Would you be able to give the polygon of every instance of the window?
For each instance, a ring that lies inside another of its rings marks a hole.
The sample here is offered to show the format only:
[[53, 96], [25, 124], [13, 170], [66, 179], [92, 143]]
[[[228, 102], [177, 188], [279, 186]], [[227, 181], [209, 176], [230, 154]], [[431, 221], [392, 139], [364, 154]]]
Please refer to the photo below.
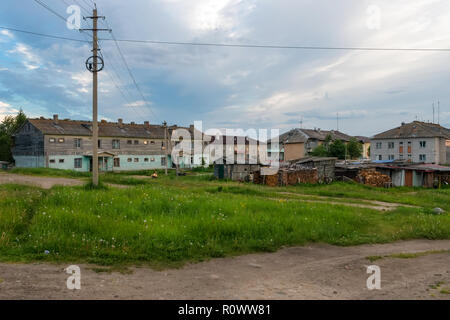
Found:
[[165, 146], [163, 141], [161, 144], [161, 149], [164, 150], [165, 150]]
[[128, 162], [132, 162], [132, 158], [128, 158], [127, 161]]
[[135, 163], [139, 162], [139, 158], [134, 158], [134, 162], [137, 162]]
[[55, 143], [56, 141], [56, 139], [54, 138], [49, 138], [49, 142], [51, 143]]
[[154, 144], [155, 144], [155, 141], [152, 141], [149, 143]]
[[420, 141], [420, 148], [425, 148], [426, 146], [426, 141]]
[[127, 140], [127, 144], [130, 145], [132, 144], [132, 140]]
[[144, 145], [148, 145], [148, 141], [146, 140], [142, 143], [144, 143]]
[[82, 158], [75, 158], [74, 161], [74, 167], [77, 168], [82, 168]]
[[393, 142], [389, 142], [388, 145], [389, 150], [390, 149], [394, 149], [395, 143]]
[[380, 160], [382, 160], [382, 155], [378, 155], [378, 160], [382, 161]]
[[161, 164], [162, 166], [166, 166], [166, 158], [165, 157], [161, 157]]
[[149, 158], [144, 158], [144, 162], [149, 162]]
[[134, 145], [138, 145], [139, 143], [139, 141], [138, 140], [134, 140]]
[[59, 163], [64, 163], [66, 161], [63, 159], [59, 159]]
[[102, 148], [102, 141], [100, 140], [98, 140], [98, 148]]
[[191, 157], [191, 164], [194, 164], [194, 157]]
[[112, 140], [112, 149], [120, 149], [120, 140]]
[[120, 158], [114, 158], [114, 167], [120, 167]]
[[155, 158], [151, 158], [151, 162], [155, 162]]
[[74, 140], [74, 144], [75, 148], [81, 148], [82, 143], [82, 139], [80, 138], [75, 138]]
[[419, 156], [419, 160], [422, 161], [426, 161], [426, 155], [424, 154], [420, 154]]
[[394, 155], [389, 155], [388, 158], [390, 160], [394, 160], [395, 159]]
[[51, 163], [55, 163], [55, 159], [50, 159], [49, 162]]
[[64, 143], [65, 141], [65, 139], [63, 138], [58, 138], [58, 143]]
[[376, 145], [376, 149], [381, 149], [382, 147], [382, 142], [377, 142]]

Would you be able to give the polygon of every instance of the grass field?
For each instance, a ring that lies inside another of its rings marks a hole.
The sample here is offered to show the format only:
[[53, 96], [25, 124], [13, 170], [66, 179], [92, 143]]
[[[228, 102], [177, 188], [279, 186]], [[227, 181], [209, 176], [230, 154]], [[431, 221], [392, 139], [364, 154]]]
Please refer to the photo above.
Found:
[[[253, 252], [273, 251], [283, 246], [301, 245], [311, 242], [322, 242], [338, 245], [391, 242], [396, 240], [421, 238], [434, 239], [450, 239], [450, 214], [432, 215], [432, 208], [441, 206], [447, 213], [450, 209], [450, 189], [435, 190], [408, 188], [384, 189], [345, 183], [334, 183], [330, 185], [308, 185], [279, 188], [212, 180], [208, 170], [200, 170], [183, 177], [175, 177], [172, 171], [166, 178], [161, 171], [158, 179], [137, 179], [131, 175], [145, 176], [153, 172], [118, 173], [102, 175], [101, 180], [106, 183], [128, 185], [123, 189], [108, 187], [92, 191], [84, 187], [55, 187], [50, 190], [14, 185], [0, 185], [0, 261], [44, 261], [87, 262], [105, 265], [135, 264], [144, 263], [156, 267], [178, 266], [186, 262]], [[344, 203], [357, 203], [365, 199], [413, 205], [418, 208], [400, 208], [385, 212], [366, 208], [350, 207]], [[49, 176], [71, 177], [87, 179], [90, 174], [44, 169], [22, 170], [15, 173]], [[331, 197], [343, 205], [301, 201], [304, 194], [313, 201], [319, 197]]]

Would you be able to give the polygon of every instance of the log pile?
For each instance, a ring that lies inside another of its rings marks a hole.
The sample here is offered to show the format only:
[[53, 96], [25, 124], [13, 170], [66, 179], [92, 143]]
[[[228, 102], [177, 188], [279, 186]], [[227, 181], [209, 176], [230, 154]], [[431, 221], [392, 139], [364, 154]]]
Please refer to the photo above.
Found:
[[265, 181], [264, 181], [266, 185], [273, 187], [275, 187], [279, 185], [279, 178], [278, 174], [274, 174], [276, 175], [266, 175], [264, 178]]
[[383, 187], [387, 184], [392, 182], [391, 181], [390, 177], [379, 172], [374, 169], [362, 169], [358, 174], [356, 178], [356, 181], [363, 184], [378, 187]]

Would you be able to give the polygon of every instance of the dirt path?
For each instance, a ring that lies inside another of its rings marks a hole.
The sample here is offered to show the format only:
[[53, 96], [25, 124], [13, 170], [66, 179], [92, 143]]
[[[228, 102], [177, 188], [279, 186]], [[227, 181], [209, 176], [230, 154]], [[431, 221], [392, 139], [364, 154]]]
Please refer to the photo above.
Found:
[[[411, 205], [406, 204], [387, 202], [382, 201], [362, 199], [352, 198], [341, 198], [324, 196], [314, 195], [301, 194], [289, 192], [280, 192], [278, 194], [295, 196], [300, 199], [291, 198], [287, 198], [284, 200], [291, 201], [300, 201], [321, 203], [325, 203], [337, 205], [342, 205], [373, 209], [381, 211], [388, 211], [393, 210], [399, 207], [416, 208], [420, 207]], [[344, 202], [347, 200], [352, 202]], [[278, 200], [282, 198], [278, 198]]]
[[15, 174], [1, 173], [0, 176], [0, 184], [13, 184], [30, 185], [38, 187], [45, 189], [51, 189], [54, 185], [67, 186], [76, 186], [85, 184], [85, 181], [76, 179], [53, 177], [30, 176], [26, 175]]
[[[450, 240], [435, 241], [423, 240], [415, 240], [379, 245], [368, 245], [349, 247], [338, 247], [321, 244], [283, 249], [275, 253], [255, 254], [231, 258], [223, 258], [197, 264], [188, 265], [183, 268], [163, 271], [155, 271], [145, 267], [132, 269], [133, 274], [107, 273], [97, 273], [91, 270], [92, 266], [80, 265], [82, 288], [78, 291], [71, 291], [66, 288], [67, 275], [63, 269], [70, 264], [60, 265], [38, 264], [0, 264], [0, 299], [209, 299], [450, 299], [444, 290], [450, 290], [450, 253], [436, 253], [409, 259], [385, 258], [372, 262], [367, 259], [368, 256], [380, 256], [410, 252], [423, 252], [433, 250], [450, 250]], [[366, 286], [368, 265], [378, 265], [381, 269], [381, 290], [368, 290]]]
[[[86, 184], [86, 180], [73, 179], [69, 178], [52, 177], [38, 176], [34, 176], [15, 174], [10, 174], [0, 173], [0, 184], [9, 184], [30, 185], [38, 187], [45, 189], [50, 189], [55, 186], [78, 186]], [[131, 187], [127, 185], [123, 185], [108, 183], [106, 183], [107, 186], [116, 188], [121, 189], [126, 189]]]

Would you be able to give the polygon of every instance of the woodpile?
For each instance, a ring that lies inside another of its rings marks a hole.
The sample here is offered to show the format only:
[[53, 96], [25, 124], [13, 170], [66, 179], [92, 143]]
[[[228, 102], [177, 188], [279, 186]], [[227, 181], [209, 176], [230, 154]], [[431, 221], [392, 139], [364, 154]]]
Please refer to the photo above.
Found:
[[274, 174], [276, 175], [266, 175], [264, 178], [265, 181], [264, 181], [266, 185], [273, 187], [278, 186], [279, 183], [278, 174]]
[[391, 181], [390, 177], [379, 172], [374, 169], [362, 169], [358, 174], [356, 178], [356, 181], [363, 184], [378, 187], [383, 187], [390, 183], [391, 183]]

